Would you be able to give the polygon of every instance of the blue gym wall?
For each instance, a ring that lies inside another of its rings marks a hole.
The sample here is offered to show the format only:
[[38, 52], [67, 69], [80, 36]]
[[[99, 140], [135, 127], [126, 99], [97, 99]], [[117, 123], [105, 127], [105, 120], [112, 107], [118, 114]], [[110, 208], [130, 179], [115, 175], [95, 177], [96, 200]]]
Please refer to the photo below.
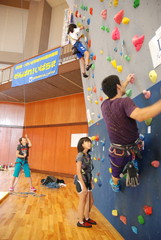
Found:
[[[101, 82], [108, 75], [115, 74], [119, 76], [123, 81], [129, 73], [135, 73], [135, 83], [129, 85], [127, 89], [131, 89], [132, 93], [131, 97], [139, 107], [144, 107], [149, 105], [160, 99], [161, 93], [161, 87], [160, 83], [161, 77], [161, 64], [154, 69], [149, 48], [149, 42], [155, 35], [156, 30], [161, 26], [161, 0], [141, 0], [139, 6], [134, 8], [134, 0], [119, 0], [116, 7], [113, 3], [117, 0], [75, 0], [73, 11], [74, 15], [78, 11], [77, 18], [75, 15], [74, 20], [76, 24], [85, 26], [84, 35], [86, 36], [84, 44], [88, 47], [87, 42], [91, 39], [91, 47], [88, 48], [91, 55], [91, 61], [94, 65], [90, 72], [88, 79], [82, 79], [83, 83], [89, 129], [89, 136], [99, 136], [99, 141], [93, 141], [92, 156], [95, 168], [93, 172], [93, 176], [95, 181], [94, 198], [96, 206], [126, 240], [161, 240], [161, 213], [160, 209], [161, 201], [161, 167], [155, 168], [150, 165], [153, 160], [161, 160], [161, 134], [160, 130], [161, 114], [154, 118], [150, 127], [143, 122], [138, 124], [139, 132], [143, 134], [145, 138], [145, 148], [143, 158], [139, 163], [141, 171], [140, 178], [140, 185], [136, 188], [125, 188], [125, 179], [121, 179], [122, 191], [118, 193], [113, 192], [109, 184], [110, 175], [109, 170], [110, 165], [108, 156], [109, 140], [104, 121], [102, 117], [100, 108], [102, 101], [105, 97], [101, 89]], [[123, 9], [125, 13], [123, 17], [128, 17], [130, 20], [129, 24], [117, 24], [113, 19], [115, 14]], [[132, 38], [136, 35], [140, 36], [144, 34], [145, 38], [141, 49], [137, 52], [132, 43]], [[114, 41], [111, 37], [111, 33], [115, 27], [118, 27], [121, 36], [119, 40]], [[111, 60], [116, 60], [117, 64], [122, 66], [123, 72], [118, 72], [106, 58], [111, 56]], [[153, 211], [152, 215], [146, 215], [143, 210], [144, 205], [153, 206]], [[157, 74], [157, 82], [150, 82], [149, 73], [153, 69]], [[151, 90], [151, 98], [146, 100], [142, 92], [144, 90]], [[103, 20], [100, 14], [103, 9], [107, 9], [107, 18]], [[139, 224], [137, 217], [143, 215], [145, 222], [143, 225]], [[126, 216], [127, 220], [127, 225], [123, 224], [120, 220], [120, 216]], [[118, 210], [118, 216], [112, 216], [112, 210]], [[137, 227], [138, 232], [136, 235], [131, 228], [133, 226]], [[130, 58], [129, 62], [123, 57], [127, 54]], [[109, 31], [102, 30], [103, 26], [108, 27]], [[94, 10], [90, 14], [90, 8]]]

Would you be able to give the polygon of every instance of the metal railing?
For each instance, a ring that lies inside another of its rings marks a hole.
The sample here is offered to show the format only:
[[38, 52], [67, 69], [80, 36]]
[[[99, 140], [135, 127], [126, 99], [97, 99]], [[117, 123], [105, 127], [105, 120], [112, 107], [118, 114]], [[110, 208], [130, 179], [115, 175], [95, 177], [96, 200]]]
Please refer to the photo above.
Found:
[[[76, 57], [72, 54], [71, 47], [72, 47], [71, 44], [67, 44], [67, 45], [61, 47], [60, 57], [59, 61], [59, 65], [62, 64], [67, 63], [67, 62], [76, 60]], [[0, 85], [7, 83], [12, 81], [14, 66], [15, 65], [12, 65], [8, 67], [3, 69], [0, 69]], [[25, 59], [24, 61], [26, 61]]]

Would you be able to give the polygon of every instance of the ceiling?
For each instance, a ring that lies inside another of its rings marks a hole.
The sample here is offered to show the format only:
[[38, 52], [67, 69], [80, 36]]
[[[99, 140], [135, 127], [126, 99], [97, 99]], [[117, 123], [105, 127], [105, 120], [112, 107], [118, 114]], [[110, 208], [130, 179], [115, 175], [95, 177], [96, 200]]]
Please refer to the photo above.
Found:
[[53, 76], [49, 78], [32, 83], [21, 86], [15, 87], [11, 87], [11, 82], [10, 82], [0, 85], [0, 102], [10, 102], [25, 103], [47, 99], [69, 95], [83, 92], [82, 81], [80, 70], [79, 60], [75, 60], [61, 65], [59, 65], [59, 71], [58, 75]]

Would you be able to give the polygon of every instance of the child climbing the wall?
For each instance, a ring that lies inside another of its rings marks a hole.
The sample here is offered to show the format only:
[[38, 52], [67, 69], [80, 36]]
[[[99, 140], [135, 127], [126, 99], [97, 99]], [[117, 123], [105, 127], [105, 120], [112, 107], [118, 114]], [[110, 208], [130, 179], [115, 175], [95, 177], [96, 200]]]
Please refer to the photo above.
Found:
[[77, 226], [80, 227], [90, 228], [93, 226], [91, 225], [96, 225], [96, 222], [90, 218], [89, 217], [90, 211], [93, 204], [92, 187], [93, 189], [92, 175], [93, 165], [90, 154], [89, 154], [91, 147], [92, 143], [90, 139], [88, 137], [84, 137], [79, 140], [77, 147], [78, 153], [76, 159], [77, 176], [76, 174], [75, 176], [75, 180], [74, 182], [76, 186], [76, 190], [77, 190], [79, 196], [78, 213], [78, 219]]
[[14, 190], [14, 186], [16, 178], [18, 177], [21, 170], [23, 168], [25, 175], [28, 178], [30, 186], [30, 190], [31, 192], [35, 192], [37, 190], [32, 186], [32, 182], [31, 175], [28, 163], [29, 148], [32, 146], [31, 142], [26, 133], [25, 137], [21, 137], [19, 140], [19, 145], [17, 146], [16, 157], [15, 168], [14, 170], [12, 184], [10, 188], [9, 189], [10, 192], [13, 192]]
[[81, 70], [84, 78], [86, 78], [89, 76], [86, 73], [86, 71], [89, 71], [90, 67], [91, 69], [92, 64], [89, 64], [89, 53], [86, 48], [85, 48], [80, 40], [83, 35], [79, 36], [80, 30], [84, 29], [84, 26], [78, 27], [74, 24], [70, 24], [68, 28], [68, 33], [69, 39], [72, 45], [77, 48], [77, 52], [76, 54], [80, 61], [81, 66]]
[[139, 183], [138, 174], [136, 170], [137, 168], [137, 162], [134, 157], [141, 158], [142, 142], [140, 138], [139, 140], [139, 135], [137, 126], [136, 121], [144, 121], [148, 119], [152, 118], [161, 113], [161, 99], [152, 105], [144, 108], [140, 108], [136, 106], [132, 100], [128, 97], [123, 98], [121, 97], [125, 94], [125, 90], [128, 84], [132, 81], [134, 81], [134, 74], [129, 74], [124, 82], [120, 81], [119, 77], [115, 75], [111, 75], [105, 78], [102, 82], [102, 90], [108, 97], [101, 105], [102, 114], [105, 121], [111, 144], [109, 150], [109, 154], [112, 171], [112, 178], [110, 179], [110, 183], [113, 191], [118, 192], [121, 190], [120, 181], [120, 175], [123, 171], [126, 165], [127, 171], [126, 186], [137, 186]]

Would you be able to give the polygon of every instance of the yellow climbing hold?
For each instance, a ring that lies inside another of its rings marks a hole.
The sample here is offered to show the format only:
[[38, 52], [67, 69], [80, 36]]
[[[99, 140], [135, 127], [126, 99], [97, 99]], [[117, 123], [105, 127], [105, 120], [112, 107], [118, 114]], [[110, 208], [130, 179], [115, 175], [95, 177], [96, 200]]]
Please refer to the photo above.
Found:
[[113, 0], [113, 5], [116, 7], [118, 4], [119, 0]]
[[87, 91], [91, 91], [91, 88], [89, 87], [88, 86]]
[[149, 77], [152, 82], [152, 83], [156, 83], [157, 79], [157, 72], [156, 74], [155, 70], [153, 70], [149, 72]]
[[98, 181], [98, 179], [96, 178], [94, 178], [94, 182], [97, 183]]
[[114, 68], [117, 68], [117, 64], [115, 59], [110, 62]]
[[152, 122], [152, 118], [148, 118], [150, 119], [145, 120], [145, 124], [148, 126], [150, 126]]
[[125, 16], [122, 20], [123, 25], [124, 24], [128, 24], [130, 21], [130, 19], [126, 17]]
[[117, 71], [120, 72], [122, 72], [123, 68], [122, 69], [122, 65], [118, 65], [117, 67]]
[[112, 210], [112, 215], [114, 216], [118, 216], [118, 210]]
[[112, 168], [109, 168], [109, 173], [112, 173]]
[[100, 51], [101, 56], [104, 52], [103, 50], [100, 50]]

